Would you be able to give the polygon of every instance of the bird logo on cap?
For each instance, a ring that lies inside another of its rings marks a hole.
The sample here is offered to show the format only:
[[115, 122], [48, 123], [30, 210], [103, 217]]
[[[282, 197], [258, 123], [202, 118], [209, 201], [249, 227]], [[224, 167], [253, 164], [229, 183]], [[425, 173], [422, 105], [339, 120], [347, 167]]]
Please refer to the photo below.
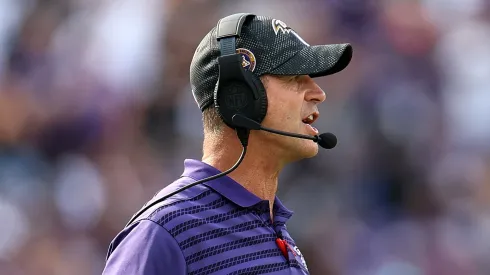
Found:
[[272, 27], [277, 37], [278, 34], [280, 30], [282, 33], [283, 34], [287, 34], [291, 33], [297, 38], [304, 44], [307, 46], [311, 46], [302, 38], [292, 29], [288, 26], [282, 21], [277, 19], [272, 19]]
[[292, 29], [288, 26], [282, 21], [277, 19], [272, 19], [272, 26], [275, 33], [277, 35], [280, 30], [283, 34], [290, 33]]
[[242, 48], [240, 48], [235, 51], [242, 56], [242, 67], [252, 72], [255, 70], [256, 63], [256, 59], [254, 55], [250, 50]]

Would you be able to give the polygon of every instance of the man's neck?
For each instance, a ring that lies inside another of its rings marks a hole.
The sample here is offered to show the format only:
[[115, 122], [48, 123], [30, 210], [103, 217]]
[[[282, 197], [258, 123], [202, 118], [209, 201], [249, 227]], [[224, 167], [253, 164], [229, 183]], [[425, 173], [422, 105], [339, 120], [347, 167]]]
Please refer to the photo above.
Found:
[[[278, 185], [278, 177], [279, 173], [282, 168], [280, 164], [274, 162], [275, 158], [268, 153], [265, 148], [260, 148], [257, 144], [254, 146], [250, 144], [247, 149], [246, 156], [240, 165], [232, 172], [228, 176], [240, 184], [250, 192], [262, 199], [269, 201], [270, 210], [272, 219], [273, 205]], [[211, 142], [204, 145], [204, 153], [202, 161], [212, 166], [221, 171], [225, 171], [229, 169], [236, 163], [240, 156], [242, 148], [239, 142], [227, 141], [226, 144], [223, 142]]]

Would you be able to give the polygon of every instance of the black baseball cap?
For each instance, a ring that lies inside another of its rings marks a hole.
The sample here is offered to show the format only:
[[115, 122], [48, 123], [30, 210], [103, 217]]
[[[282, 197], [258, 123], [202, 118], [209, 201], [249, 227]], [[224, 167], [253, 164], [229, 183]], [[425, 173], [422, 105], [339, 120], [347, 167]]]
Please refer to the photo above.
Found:
[[[236, 52], [241, 54], [243, 58], [242, 65], [257, 76], [268, 74], [273, 75], [308, 75], [312, 77], [319, 77], [334, 74], [343, 70], [349, 64], [352, 57], [352, 47], [349, 43], [341, 44], [315, 45], [311, 46], [306, 42], [290, 27], [280, 20], [263, 16], [255, 16], [249, 18], [244, 22], [240, 36], [236, 41]], [[202, 111], [213, 104], [213, 94], [219, 75], [218, 58], [220, 54], [220, 48], [216, 36], [216, 26], [204, 38], [198, 46], [193, 57], [190, 68], [190, 79], [193, 95], [195, 100]]]

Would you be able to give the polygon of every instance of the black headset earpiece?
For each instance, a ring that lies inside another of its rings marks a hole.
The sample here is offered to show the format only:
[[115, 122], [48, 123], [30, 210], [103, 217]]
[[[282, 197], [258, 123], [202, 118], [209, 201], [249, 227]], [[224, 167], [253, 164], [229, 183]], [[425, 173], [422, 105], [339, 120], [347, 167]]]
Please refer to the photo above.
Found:
[[219, 72], [219, 78], [214, 93], [214, 103], [222, 120], [231, 128], [236, 129], [232, 119], [235, 114], [241, 114], [261, 124], [267, 112], [267, 98], [264, 86], [258, 77], [242, 66], [243, 58], [240, 54], [236, 52], [236, 40], [240, 35], [243, 24], [248, 18], [256, 16], [249, 13], [240, 13], [225, 17], [218, 22], [217, 29], [217, 39], [220, 46], [220, 57], [218, 58]]

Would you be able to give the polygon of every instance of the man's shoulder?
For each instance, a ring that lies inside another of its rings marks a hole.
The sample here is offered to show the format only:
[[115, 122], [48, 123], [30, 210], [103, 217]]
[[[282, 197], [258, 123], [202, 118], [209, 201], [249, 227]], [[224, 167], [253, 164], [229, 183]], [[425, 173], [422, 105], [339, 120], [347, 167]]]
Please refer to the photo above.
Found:
[[[199, 184], [200, 185], [193, 186], [158, 203], [149, 211], [137, 219], [136, 221], [143, 220], [150, 220], [164, 228], [170, 230], [177, 225], [194, 220], [202, 219], [209, 215], [209, 212], [227, 203], [225, 199], [221, 195], [205, 185]], [[193, 180], [188, 178], [181, 178], [159, 191], [152, 200], [164, 197], [171, 192], [188, 184], [192, 183]]]
[[[224, 201], [220, 194], [204, 185], [196, 185], [174, 195], [158, 203], [153, 207], [146, 211], [120, 232], [110, 244], [109, 254], [125, 239], [131, 234], [144, 236], [153, 233], [166, 238], [174, 239], [178, 233], [176, 227], [181, 228], [186, 224], [193, 223], [197, 220], [203, 220], [212, 210], [214, 206]], [[192, 179], [184, 178], [180, 178], [158, 192], [149, 202], [163, 197], [177, 189], [192, 182]]]

